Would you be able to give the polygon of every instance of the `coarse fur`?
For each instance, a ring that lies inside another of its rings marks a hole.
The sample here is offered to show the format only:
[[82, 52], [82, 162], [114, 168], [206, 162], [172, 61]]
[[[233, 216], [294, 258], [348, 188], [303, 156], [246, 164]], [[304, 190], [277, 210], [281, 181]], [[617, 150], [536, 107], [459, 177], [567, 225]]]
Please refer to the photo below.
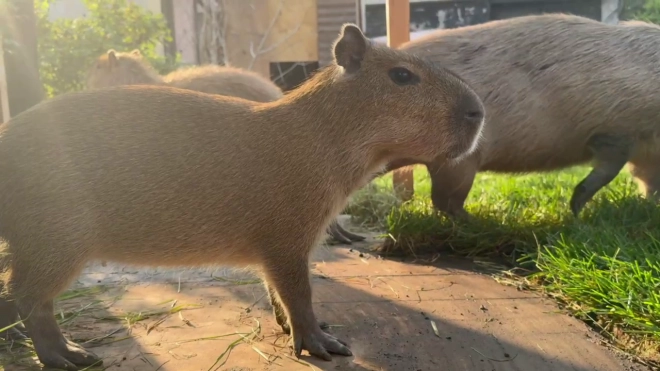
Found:
[[303, 350], [328, 361], [331, 354], [352, 355], [346, 344], [321, 329], [312, 308], [309, 274], [309, 254], [351, 193], [366, 183], [385, 164], [404, 157], [424, 162], [436, 158], [457, 159], [474, 149], [484, 122], [484, 109], [479, 97], [463, 80], [449, 71], [410, 54], [371, 44], [355, 25], [345, 25], [333, 47], [335, 61], [278, 101], [265, 103], [162, 86], [123, 86], [66, 94], [50, 99], [17, 116], [0, 127], [0, 240], [4, 242], [0, 264], [7, 296], [0, 299], [0, 320], [21, 315], [40, 361], [47, 366], [71, 370], [100, 361], [97, 356], [63, 337], [53, 315], [53, 300], [79, 274], [87, 262], [97, 260], [155, 266], [200, 266], [221, 265], [258, 266], [273, 302], [275, 318], [282, 328], [289, 327], [296, 356]]
[[[489, 120], [483, 132], [484, 137], [475, 152], [454, 167], [442, 161], [426, 163], [432, 180], [432, 197], [435, 207], [452, 215], [465, 217], [464, 203], [478, 171], [518, 173], [551, 171], [593, 161], [593, 171], [576, 187], [570, 205], [575, 216], [598, 190], [609, 183], [628, 162], [644, 193], [651, 198], [660, 188], [660, 121], [660, 95], [657, 90], [660, 79], [660, 28], [638, 21], [613, 26], [578, 16], [559, 14], [545, 14], [494, 21], [478, 25], [437, 31], [402, 45], [400, 49], [437, 62], [463, 76], [483, 99]], [[388, 170], [411, 164], [415, 161], [399, 161], [389, 165]]]
[[128, 52], [118, 52], [111, 49], [105, 54], [99, 57], [89, 71], [86, 84], [87, 89], [126, 85], [164, 85], [207, 93], [234, 96], [258, 102], [268, 102], [276, 100], [282, 97], [283, 93], [280, 88], [269, 80], [254, 72], [243, 69], [227, 66], [208, 65], [185, 67], [176, 70], [165, 76], [161, 76], [143, 57], [138, 49]]
[[[270, 102], [279, 99], [283, 96], [282, 90], [271, 81], [254, 72], [243, 69], [227, 66], [207, 65], [181, 68], [162, 77], [155, 70], [143, 57], [140, 51], [136, 49], [130, 52], [118, 52], [112, 49], [97, 59], [88, 73], [87, 84], [88, 89], [114, 86], [146, 84], [157, 85], [165, 85], [207, 93], [234, 96], [258, 102]], [[346, 231], [336, 220], [328, 227], [328, 233], [335, 241], [347, 244], [364, 240], [365, 237]]]

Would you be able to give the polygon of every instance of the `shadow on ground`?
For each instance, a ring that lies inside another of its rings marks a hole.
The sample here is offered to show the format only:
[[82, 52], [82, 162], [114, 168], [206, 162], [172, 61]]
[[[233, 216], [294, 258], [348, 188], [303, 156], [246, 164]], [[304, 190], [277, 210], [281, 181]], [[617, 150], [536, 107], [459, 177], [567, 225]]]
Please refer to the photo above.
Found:
[[[324, 362], [304, 354], [301, 361], [295, 360], [286, 344], [287, 340], [275, 323], [262, 286], [253, 282], [246, 272], [218, 272], [193, 270], [163, 271], [154, 273], [118, 267], [92, 267], [82, 276], [78, 287], [88, 287], [104, 284], [107, 290], [59, 302], [67, 334], [79, 341], [89, 341], [90, 349], [103, 357], [110, 370], [156, 370], [160, 371], [201, 370], [251, 371], [262, 370], [310, 370], [310, 364], [320, 370], [399, 370], [540, 371], [645, 370], [619, 357], [597, 343], [599, 339], [580, 322], [557, 312], [553, 304], [533, 294], [499, 285], [490, 278], [470, 271], [473, 265], [462, 260], [437, 261], [433, 264], [408, 264], [379, 258], [357, 248], [337, 246], [317, 250], [313, 271], [314, 305], [316, 316], [334, 326], [329, 331], [349, 343], [354, 357], [335, 356], [332, 362]], [[26, 353], [16, 348], [10, 352], [5, 348], [1, 354], [5, 371], [19, 371], [40, 368], [33, 358], [19, 358]], [[200, 306], [173, 313], [157, 313], [141, 319], [155, 309], [165, 311], [191, 304]], [[90, 311], [81, 310], [101, 299]]]

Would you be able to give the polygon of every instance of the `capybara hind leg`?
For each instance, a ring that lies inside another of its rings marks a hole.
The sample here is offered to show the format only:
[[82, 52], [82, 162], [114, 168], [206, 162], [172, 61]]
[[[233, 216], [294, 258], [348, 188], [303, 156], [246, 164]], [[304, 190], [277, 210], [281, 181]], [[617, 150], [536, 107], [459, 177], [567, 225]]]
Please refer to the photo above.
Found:
[[478, 168], [477, 160], [473, 158], [468, 158], [457, 164], [451, 164], [443, 162], [427, 164], [427, 168], [432, 181], [431, 188], [431, 196], [434, 207], [451, 217], [458, 218], [467, 218], [470, 216], [464, 208], [464, 204], [472, 187]]
[[[68, 249], [62, 245], [44, 249], [12, 248], [12, 257], [10, 273], [7, 281], [8, 295], [14, 300], [20, 316], [29, 334], [39, 359], [45, 366], [69, 370], [78, 370], [78, 366], [100, 365], [101, 361], [97, 356], [63, 337], [54, 315], [53, 299], [70, 284], [72, 278], [76, 276], [84, 266], [84, 254], [79, 253], [72, 256], [66, 253], [71, 251], [71, 244]], [[38, 251], [48, 255], [46, 260], [38, 258], [25, 251]]]
[[8, 329], [4, 331], [0, 331], [0, 338], [10, 341], [26, 340], [27, 337], [24, 326], [19, 322], [20, 320], [17, 308], [14, 302], [0, 297], [0, 329]]
[[645, 197], [656, 202], [660, 202], [660, 154], [653, 156], [649, 156], [642, 158], [632, 158], [629, 164], [630, 173], [636, 178], [640, 190]]
[[577, 216], [584, 207], [593, 197], [599, 190], [608, 184], [618, 175], [629, 159], [632, 148], [633, 142], [630, 138], [605, 134], [596, 134], [589, 139], [588, 146], [593, 155], [593, 167], [591, 171], [575, 188], [570, 201], [570, 207], [573, 214]]
[[[270, 303], [273, 309], [273, 313], [276, 319], [276, 321], [280, 326], [285, 334], [290, 335], [290, 327], [288, 323], [288, 319], [283, 307], [280, 303], [276, 293], [274, 289], [268, 285], [267, 281], [264, 279], [264, 284], [266, 288], [268, 295]], [[326, 329], [330, 326], [325, 322], [319, 322], [319, 327], [322, 329]]]
[[[299, 357], [304, 348], [311, 354], [327, 361], [331, 360], [330, 353], [351, 356], [352, 354], [344, 342], [323, 331], [319, 326], [312, 307], [312, 294], [309, 276], [308, 260], [306, 256], [302, 257], [290, 257], [283, 259], [281, 255], [268, 257], [264, 267], [268, 285], [272, 287], [283, 307], [287, 312], [293, 340], [295, 356]], [[304, 251], [305, 247], [301, 246], [294, 246], [288, 251]]]
[[328, 226], [327, 231], [329, 235], [337, 242], [345, 244], [352, 244], [352, 242], [357, 242], [365, 240], [366, 238], [362, 236], [352, 233], [344, 229], [339, 223], [336, 219]]
[[29, 331], [35, 350], [40, 361], [47, 367], [56, 368], [66, 370], [79, 370], [78, 366], [102, 365], [102, 361], [97, 356], [74, 343], [64, 338], [55, 319], [53, 309], [53, 300], [48, 300], [39, 304], [30, 298], [23, 298], [18, 300], [18, 306], [19, 312], [25, 323]]

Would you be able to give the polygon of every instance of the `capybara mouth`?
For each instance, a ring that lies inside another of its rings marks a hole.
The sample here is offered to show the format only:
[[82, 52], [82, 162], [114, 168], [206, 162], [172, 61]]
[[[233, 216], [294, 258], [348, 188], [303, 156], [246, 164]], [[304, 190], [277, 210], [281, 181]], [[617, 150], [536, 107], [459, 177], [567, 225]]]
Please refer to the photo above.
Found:
[[457, 144], [450, 146], [444, 155], [446, 159], [453, 162], [457, 162], [466, 157], [470, 155], [473, 151], [473, 147], [472, 142], [462, 142]]

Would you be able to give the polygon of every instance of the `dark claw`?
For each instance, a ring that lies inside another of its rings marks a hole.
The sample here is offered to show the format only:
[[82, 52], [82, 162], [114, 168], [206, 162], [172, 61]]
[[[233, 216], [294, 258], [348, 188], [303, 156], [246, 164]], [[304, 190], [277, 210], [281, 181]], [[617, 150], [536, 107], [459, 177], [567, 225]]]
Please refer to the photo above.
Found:
[[16, 326], [5, 331], [4, 333], [0, 334], [0, 337], [9, 341], [23, 341], [28, 339], [28, 336], [22, 331], [18, 328]]
[[298, 358], [300, 358], [302, 351], [302, 339], [303, 338], [299, 337], [298, 338], [294, 340], [294, 355]]
[[328, 228], [328, 232], [334, 241], [343, 244], [348, 244], [348, 245], [352, 244], [352, 241], [345, 236], [340, 232], [332, 225]]
[[577, 217], [583, 208], [586, 204], [585, 199], [584, 201], [586, 189], [581, 181], [575, 188], [572, 196], [570, 202], [570, 207], [572, 212], [575, 217]]
[[342, 233], [349, 239], [354, 242], [360, 242], [366, 240], [366, 237], [359, 235], [353, 233], [346, 230], [343, 230]]
[[367, 238], [350, 232], [346, 230], [339, 224], [337, 220], [335, 220], [328, 227], [327, 231], [335, 241], [345, 244], [352, 244], [352, 242], [358, 242], [363, 241]]

